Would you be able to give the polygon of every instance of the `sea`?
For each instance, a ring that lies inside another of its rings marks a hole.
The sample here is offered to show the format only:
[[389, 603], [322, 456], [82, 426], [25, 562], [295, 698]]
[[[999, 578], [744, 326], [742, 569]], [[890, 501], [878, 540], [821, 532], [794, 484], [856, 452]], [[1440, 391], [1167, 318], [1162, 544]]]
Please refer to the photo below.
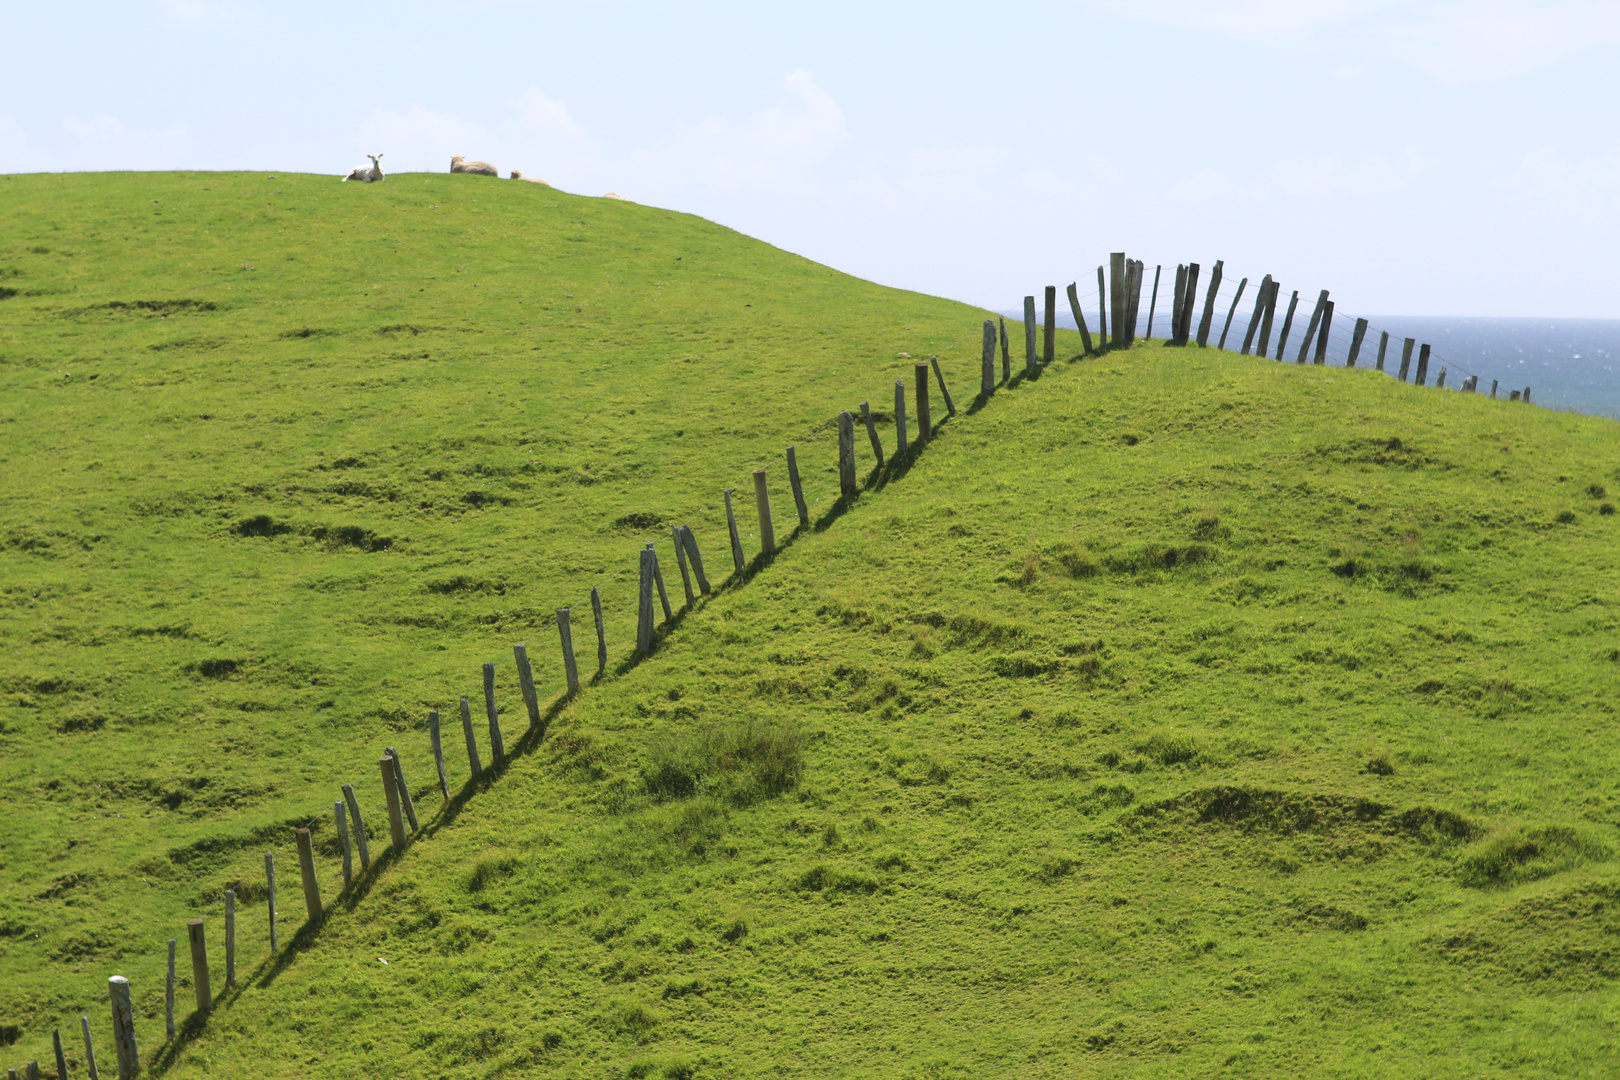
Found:
[[[1371, 318], [1357, 360], [1357, 367], [1375, 367], [1382, 333], [1389, 333], [1385, 370], [1397, 376], [1404, 339], [1414, 339], [1413, 370], [1422, 343], [1432, 346], [1427, 378], [1432, 386], [1442, 368], [1447, 370], [1445, 389], [1456, 390], [1467, 375], [1478, 375], [1478, 390], [1489, 395], [1494, 380], [1499, 397], [1529, 387], [1532, 403], [1548, 408], [1620, 419], [1620, 319], [1388, 316]], [[1327, 363], [1343, 365], [1349, 357], [1356, 319], [1336, 313], [1330, 329]], [[1294, 361], [1309, 321], [1311, 305], [1302, 297], [1287, 347], [1287, 360]], [[1247, 329], [1245, 314], [1237, 312], [1227, 333], [1227, 348], [1240, 350]], [[1020, 353], [1022, 312], [1006, 312], [1013, 353]], [[1169, 325], [1162, 310], [1156, 314], [1152, 336], [1163, 338]], [[1284, 312], [1276, 313], [1270, 350], [1274, 357]], [[1224, 313], [1217, 313], [1209, 341], [1216, 344], [1225, 320]], [[1076, 326], [1060, 298], [1060, 326]], [[1097, 331], [1094, 308], [1085, 311], [1092, 333]], [[1137, 334], [1147, 334], [1147, 315], [1140, 315]]]

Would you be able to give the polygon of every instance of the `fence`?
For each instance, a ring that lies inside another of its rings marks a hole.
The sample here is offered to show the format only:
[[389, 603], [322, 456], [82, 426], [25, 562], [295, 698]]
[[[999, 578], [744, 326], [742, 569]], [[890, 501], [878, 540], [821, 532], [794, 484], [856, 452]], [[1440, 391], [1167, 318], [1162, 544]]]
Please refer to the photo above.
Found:
[[[513, 668], [528, 724], [510, 753], [505, 743], [495, 661], [481, 662], [482, 720], [475, 723], [471, 698], [462, 695], [457, 702], [468, 776], [453, 795], [440, 714], [430, 710], [426, 726], [399, 747], [385, 747], [374, 767], [389, 842], [374, 859], [369, 842], [385, 832], [367, 825], [359, 796], [376, 794], [363, 777], [337, 782], [327, 853], [341, 860], [340, 904], [357, 904], [375, 870], [399, 857], [418, 833], [449, 821], [467, 801], [501, 777], [510, 761], [539, 744], [556, 713], [582, 691], [572, 605], [555, 610], [556, 625], [562, 678], [537, 686], [525, 642], [513, 645]], [[164, 1037], [148, 1064], [165, 1068], [202, 1029], [210, 1012], [229, 1005], [249, 981], [287, 957], [281, 939], [276, 857], [294, 849], [306, 918], [286, 947], [299, 950], [311, 942], [326, 918], [327, 905], [315, 866], [315, 835], [327, 818], [323, 809], [264, 854], [264, 941], [269, 945], [246, 980], [238, 980], [238, 895], [232, 889], [186, 926], [195, 1010], [181, 1024], [176, 1022], [177, 938], [124, 968], [130, 974], [111, 976], [103, 1002], [110, 1007], [113, 1055], [119, 1080], [134, 1076], [140, 1067], [136, 1021], [163, 1006]], [[732, 569], [719, 588], [743, 585], [779, 552], [767, 467], [751, 471], [758, 532], [739, 526], [730, 487], [660, 539], [645, 541], [639, 550], [635, 645], [622, 670], [652, 651], [677, 622], [657, 549], [666, 542], [674, 554], [683, 590], [681, 615], [714, 591], [691, 523], [723, 508]], [[894, 382], [895, 447], [886, 453], [869, 399], [857, 406], [874, 462], [867, 485], [895, 477], [920, 454], [937, 430], [931, 387], [937, 387], [945, 423], [958, 415], [938, 357], [976, 336], [981, 338], [979, 406], [1015, 379], [1006, 320], [998, 318], [912, 364], [912, 383]], [[1281, 287], [1268, 276], [1260, 281], [1251, 315], [1234, 325], [1249, 279], [1241, 280], [1220, 318], [1224, 266], [1216, 262], [1199, 306], [1199, 264], [1178, 265], [1164, 318], [1171, 344], [1207, 346], [1220, 320], [1219, 348], [1235, 327], [1244, 336], [1240, 353], [1267, 356], [1276, 330], [1275, 360], [1286, 358], [1300, 293], [1293, 291], [1280, 327], [1274, 321]], [[1153, 337], [1163, 269], [1155, 266], [1149, 288], [1145, 264], [1115, 252], [1097, 271], [1096, 292], [1068, 285], [1065, 296], [1087, 355]], [[832, 502], [819, 521], [829, 525], [863, 490], [857, 473], [855, 415], [845, 409], [807, 433], [808, 440], [836, 428], [837, 488], [806, 488], [794, 444], [767, 463], [784, 462], [797, 520], [787, 539], [812, 526], [811, 509]], [[1366, 318], [1346, 332], [1326, 289], [1320, 292], [1293, 362], [1325, 364], [1336, 354], [1356, 368], [1369, 342]], [[1039, 320], [1035, 295], [1024, 297], [1024, 377], [1056, 361], [1057, 288], [1046, 286]], [[607, 672], [610, 652], [600, 590], [593, 587], [589, 598], [596, 648], [593, 684]], [[214, 996], [207, 928], [214, 915], [223, 913], [224, 993]], [[89, 1015], [78, 1014], [87, 1076], [99, 1078]], [[403, 766], [432, 758], [434, 783], [413, 788]], [[60, 1080], [67, 1080], [69, 1065], [59, 1027], [52, 1031], [52, 1051]], [[1425, 343], [1417, 353], [1415, 383], [1422, 387], [1436, 357]], [[1398, 378], [1407, 379], [1416, 343], [1404, 338]], [[1391, 337], [1380, 333], [1375, 369], [1385, 371]], [[437, 820], [418, 810], [418, 801], [438, 791]], [[480, 727], [491, 756], [486, 766], [479, 750]], [[1479, 376], [1467, 371], [1462, 389], [1475, 390]], [[909, 433], [908, 396], [915, 416], [916, 438]], [[758, 555], [748, 558], [743, 539], [757, 542]], [[1511, 392], [1514, 400], [1529, 401], [1529, 387]], [[1444, 387], [1449, 368], [1443, 362], [1435, 386]], [[39, 1074], [35, 1059], [24, 1066], [30, 1080]], [[1095, 339], [1083, 300], [1096, 320]]]

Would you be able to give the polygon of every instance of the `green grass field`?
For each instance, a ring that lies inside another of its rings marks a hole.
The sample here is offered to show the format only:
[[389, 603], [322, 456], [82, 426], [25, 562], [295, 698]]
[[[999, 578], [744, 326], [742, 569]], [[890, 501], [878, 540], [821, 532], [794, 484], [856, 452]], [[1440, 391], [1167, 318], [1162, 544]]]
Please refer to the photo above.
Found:
[[[49, 1058], [49, 1031], [89, 1011], [108, 1070], [107, 975], [131, 976], [149, 1067], [170, 1076], [1321, 1076], [1609, 1076], [1616, 1051], [1620, 936], [1613, 686], [1620, 663], [1616, 424], [1406, 386], [1374, 372], [1299, 367], [1158, 344], [1060, 363], [972, 408], [980, 311], [858, 282], [690, 217], [479, 178], [399, 176], [367, 189], [322, 178], [201, 174], [0, 179], [13, 213], [0, 236], [0, 442], [5, 836], [0, 843], [0, 1035], [8, 1062]], [[815, 497], [813, 526], [676, 620], [651, 658], [630, 664], [636, 546], [690, 520], [717, 583], [730, 568], [717, 491], [735, 485], [750, 523], [749, 469], [771, 469], [779, 539], [794, 521], [778, 452], [793, 441]], [[938, 350], [962, 410], [925, 446], [835, 506], [830, 414], [871, 397], [893, 447], [886, 386]], [[526, 640], [556, 700], [555, 607], [582, 602], [593, 584], [608, 602], [608, 676], [556, 710], [544, 740], [525, 733], [509, 647]], [[240, 892], [242, 986], [201, 1017], [164, 1044], [161, 948], [206, 911], [219, 989], [219, 894]], [[423, 834], [341, 895], [328, 809], [341, 782], [357, 783], [377, 853], [385, 839], [375, 758], [396, 744], [422, 797]], [[497, 780], [470, 786], [451, 709], [495, 660], [511, 764]], [[322, 810], [320, 869], [330, 916], [304, 931], [289, 831]], [[446, 712], [454, 801], [438, 801], [422, 729], [429, 707]], [[284, 949], [268, 956], [260, 860], [278, 849]]]

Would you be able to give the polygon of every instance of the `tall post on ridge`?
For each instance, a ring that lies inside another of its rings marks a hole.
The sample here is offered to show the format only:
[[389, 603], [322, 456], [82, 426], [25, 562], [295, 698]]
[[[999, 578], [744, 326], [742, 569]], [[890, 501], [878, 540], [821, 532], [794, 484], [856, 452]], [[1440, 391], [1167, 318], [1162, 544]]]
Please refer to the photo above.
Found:
[[1127, 276], [1127, 258], [1124, 252], [1115, 252], [1110, 254], [1108, 279], [1109, 291], [1109, 318], [1113, 329], [1111, 340], [1116, 346], [1129, 346], [1129, 333], [1126, 326]]
[[1151, 340], [1156, 306], [1157, 294], [1159, 290], [1160, 276], [1162, 264], [1156, 265], [1152, 293], [1150, 301], [1150, 308], [1145, 337]]
[[1368, 326], [1368, 320], [1364, 318], [1358, 318], [1354, 327], [1351, 344], [1346, 366], [1350, 368], [1355, 368]]
[[1334, 310], [1334, 302], [1329, 300], [1324, 302], [1323, 306], [1321, 326], [1317, 338], [1317, 344], [1314, 359], [1314, 364], [1321, 365], [1325, 363], [1330, 336], [1331, 326]]
[[1203, 312], [1199, 324], [1197, 343], [1199, 347], [1206, 347], [1212, 327], [1216, 299], [1223, 276], [1223, 261], [1218, 259], [1212, 271]]
[[1290, 332], [1294, 316], [1297, 308], [1299, 296], [1298, 290], [1293, 290], [1282, 327], [1279, 334], [1275, 359], [1279, 362], [1283, 360], [1286, 348], [1286, 342]]
[[983, 340], [981, 370], [981, 397], [988, 398], [993, 393], [995, 385], [995, 350], [996, 346], [995, 325], [992, 320], [983, 320]]
[[1010, 379], [1010, 358], [1009, 341], [1004, 318], [998, 316], [999, 339], [1002, 364], [1002, 378], [1004, 382]]
[[1241, 281], [1229, 309], [1218, 343], [1217, 348], [1224, 350], [1226, 340], [1234, 318], [1236, 309], [1240, 302], [1247, 285], [1248, 278], [1244, 277]]
[[1198, 280], [1200, 272], [1200, 265], [1196, 263], [1188, 263], [1186, 292], [1183, 298], [1184, 307], [1178, 329], [1177, 340], [1180, 345], [1186, 346], [1191, 339], [1192, 333], [1192, 318], [1196, 305]]
[[1306, 363], [1308, 353], [1312, 345], [1317, 330], [1320, 324], [1322, 313], [1329, 294], [1324, 288], [1320, 293], [1314, 309], [1304, 338], [1300, 346], [1297, 359], [1298, 364]]
[[1067, 287], [1066, 292], [1071, 311], [1082, 338], [1082, 342], [1085, 353], [1089, 355], [1093, 351], [1091, 337], [1078, 296], [1076, 283], [1071, 282]]
[[1099, 347], [1108, 347], [1110, 343], [1106, 285], [1105, 280], [1104, 268], [1100, 265], [1097, 269], [1098, 293]]
[[1032, 374], [1037, 364], [1036, 341], [1036, 311], [1034, 295], [1024, 297], [1025, 359], [1026, 357], [1025, 372], [1026, 377]]
[[1277, 301], [1280, 290], [1280, 284], [1274, 280], [1269, 282], [1269, 286], [1264, 299], [1265, 306], [1261, 318], [1260, 336], [1256, 346], [1255, 355], [1263, 359], [1268, 356], [1270, 338], [1273, 326]]
[[1184, 301], [1187, 285], [1187, 269], [1185, 265], [1178, 263], [1171, 315], [1171, 326], [1167, 336], [1167, 341], [1172, 344], [1178, 343], [1181, 313], [1184, 305]]
[[1056, 285], [1047, 285], [1044, 290], [1044, 317], [1042, 351], [1042, 362], [1047, 365], [1053, 364], [1055, 357], [1056, 316]]
[[1420, 348], [1418, 364], [1415, 376], [1415, 385], [1420, 386], [1426, 386], [1427, 372], [1431, 349], [1429, 344], [1423, 343]]
[[1385, 371], [1385, 364], [1388, 345], [1390, 338], [1388, 331], [1381, 331], [1380, 340], [1376, 364], [1376, 370], [1381, 372]]
[[1414, 349], [1417, 343], [1414, 338], [1405, 338], [1403, 342], [1401, 362], [1398, 375], [1401, 381], [1407, 381]]
[[1240, 355], [1249, 356], [1259, 328], [1260, 319], [1265, 309], [1267, 299], [1272, 283], [1269, 273], [1262, 280], [1258, 288], [1254, 310], [1248, 322]]

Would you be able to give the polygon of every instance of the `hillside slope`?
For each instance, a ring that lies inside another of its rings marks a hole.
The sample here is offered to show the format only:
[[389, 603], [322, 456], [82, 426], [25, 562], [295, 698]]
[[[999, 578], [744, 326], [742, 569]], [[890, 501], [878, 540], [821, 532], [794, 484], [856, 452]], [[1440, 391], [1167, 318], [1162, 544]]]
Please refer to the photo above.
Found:
[[1372, 1076], [1603, 1076], [1616, 1052], [1620, 885], [1612, 861], [1620, 815], [1612, 688], [1620, 646], [1614, 485], [1620, 430], [1612, 423], [1404, 386], [1373, 372], [1316, 369], [1151, 344], [1057, 367], [999, 392], [758, 570], [687, 613], [651, 657], [571, 702], [491, 787], [428, 827], [407, 853], [338, 901], [336, 913], [170, 1053], [174, 1075], [365, 1076]]

